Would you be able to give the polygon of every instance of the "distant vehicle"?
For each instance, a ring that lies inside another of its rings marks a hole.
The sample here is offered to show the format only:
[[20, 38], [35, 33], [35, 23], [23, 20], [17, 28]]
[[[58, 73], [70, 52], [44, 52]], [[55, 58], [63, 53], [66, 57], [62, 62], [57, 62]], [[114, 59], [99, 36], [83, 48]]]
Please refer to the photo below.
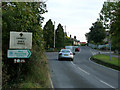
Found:
[[68, 59], [72, 61], [73, 61], [74, 56], [73, 55], [73, 54], [70, 49], [61, 49], [61, 51], [59, 53], [58, 58], [59, 60], [66, 59], [67, 60]]
[[79, 47], [78, 46], [74, 46], [75, 48], [75, 52], [79, 52]]
[[77, 48], [76, 47], [75, 52], [79, 52], [79, 48]]
[[75, 47], [73, 46], [65, 46], [65, 49], [70, 49], [73, 54], [74, 56], [75, 54]]

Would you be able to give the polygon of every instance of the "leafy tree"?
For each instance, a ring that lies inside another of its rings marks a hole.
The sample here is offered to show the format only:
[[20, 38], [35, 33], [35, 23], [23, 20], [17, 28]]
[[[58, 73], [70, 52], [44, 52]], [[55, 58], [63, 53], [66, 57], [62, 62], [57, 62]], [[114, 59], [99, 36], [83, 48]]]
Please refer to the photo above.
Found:
[[[3, 87], [10, 86], [15, 83], [20, 82], [21, 82], [21, 77], [23, 80], [30, 70], [34, 67], [33, 62], [35, 65], [36, 61], [32, 59], [29, 60], [33, 63], [27, 62], [24, 64], [18, 64], [20, 65], [14, 64], [12, 58], [10, 61], [7, 57], [7, 49], [9, 49], [9, 43], [10, 31], [14, 31], [21, 32], [21, 31], [26, 32], [32, 32], [33, 34], [33, 47], [31, 51], [32, 51], [32, 56], [34, 56], [34, 59], [38, 60], [37, 59], [37, 53], [40, 52], [40, 57], [43, 53], [44, 48], [43, 45], [44, 43], [42, 35], [41, 23], [42, 23], [44, 18], [40, 15], [46, 12], [46, 4], [43, 2], [9, 2], [2, 2], [2, 43], [3, 63]], [[18, 76], [18, 72], [20, 70], [19, 74]]]
[[86, 36], [89, 42], [91, 41], [92, 43], [92, 41], [97, 44], [97, 43], [101, 43], [105, 37], [106, 35], [105, 29], [104, 29], [102, 24], [98, 19], [94, 24], [93, 22], [93, 26], [90, 28], [90, 32], [85, 34], [87, 35]]
[[71, 38], [66, 35], [65, 38], [65, 46], [72, 46], [73, 40], [72, 42]]
[[54, 44], [53, 45], [54, 41], [54, 26], [50, 18], [47, 23], [45, 25], [43, 29], [43, 34], [44, 40], [46, 43], [46, 48], [49, 48], [47, 47], [52, 48], [55, 46], [53, 46]]
[[88, 43], [90, 43], [91, 39], [90, 41], [90, 33], [86, 33], [85, 36]]
[[61, 48], [65, 46], [65, 36], [63, 27], [60, 23], [57, 27], [56, 32], [56, 46], [57, 48]]
[[115, 50], [116, 49], [120, 50], [119, 48], [120, 42], [119, 44], [120, 40], [119, 36], [120, 30], [119, 25], [120, 27], [120, 21], [119, 23], [120, 17], [119, 18], [120, 14], [120, 1], [118, 2], [105, 2], [102, 9], [100, 13], [100, 18], [103, 23], [104, 23], [104, 27], [109, 30], [109, 34], [111, 37], [112, 42], [112, 46]]
[[117, 2], [104, 2], [103, 6], [99, 15], [100, 15], [100, 20], [103, 22], [105, 29], [110, 29], [110, 26], [111, 20], [115, 18], [116, 17], [112, 14], [117, 10], [118, 6], [117, 8]]
[[113, 48], [119, 50], [120, 52], [120, 45], [119, 47], [120, 43], [120, 1], [118, 4], [118, 9], [112, 14], [116, 17], [112, 20], [110, 30], [111, 37]]

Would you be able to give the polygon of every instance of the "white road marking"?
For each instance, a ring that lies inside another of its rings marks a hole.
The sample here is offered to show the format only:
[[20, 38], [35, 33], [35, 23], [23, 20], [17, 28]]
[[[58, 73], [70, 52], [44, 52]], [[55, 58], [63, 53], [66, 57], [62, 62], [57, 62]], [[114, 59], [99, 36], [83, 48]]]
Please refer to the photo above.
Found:
[[89, 75], [91, 74], [87, 72], [79, 67], [77, 68], [79, 69], [85, 73]]
[[76, 66], [72, 61], [70, 62], [75, 66]]
[[50, 74], [48, 74], [51, 86], [52, 89], [54, 90], [53, 82], [52, 82]]
[[101, 80], [98, 80], [101, 82], [112, 88], [116, 88], [107, 83]]
[[89, 73], [77, 66], [72, 62], [70, 62], [80, 70], [89, 75], [91, 74]]

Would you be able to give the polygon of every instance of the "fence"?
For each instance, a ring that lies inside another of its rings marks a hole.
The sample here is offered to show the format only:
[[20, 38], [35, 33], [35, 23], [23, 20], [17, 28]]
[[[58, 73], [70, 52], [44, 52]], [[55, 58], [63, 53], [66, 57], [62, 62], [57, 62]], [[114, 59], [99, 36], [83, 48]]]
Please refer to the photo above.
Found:
[[108, 45], [95, 45], [90, 43], [87, 45], [93, 48], [102, 49], [100, 48], [105, 48], [109, 49], [111, 47]]

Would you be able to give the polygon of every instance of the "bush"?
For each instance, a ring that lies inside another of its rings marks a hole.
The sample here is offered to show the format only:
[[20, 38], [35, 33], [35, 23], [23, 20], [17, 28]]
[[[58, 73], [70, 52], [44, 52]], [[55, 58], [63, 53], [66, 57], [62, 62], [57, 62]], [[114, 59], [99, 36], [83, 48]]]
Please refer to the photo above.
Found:
[[[2, 87], [5, 88], [9, 88], [13, 87], [18, 88], [20, 83], [25, 82], [35, 83], [39, 83], [40, 87], [47, 87], [46, 83], [47, 83], [48, 76], [46, 75], [48, 74], [46, 57], [44, 55], [44, 44], [43, 35], [43, 31], [41, 27], [41, 24], [43, 20], [43, 18], [41, 15], [41, 13], [45, 13], [46, 11], [46, 4], [45, 6], [44, 2], [35, 2], [31, 3], [27, 2], [8, 2], [11, 4], [9, 4], [6, 2], [2, 2], [2, 5], [6, 7], [3, 7], [2, 10], [2, 49], [2, 57], [3, 75], [2, 79], [3, 79]], [[13, 62], [13, 59], [8, 59], [7, 56], [7, 50], [9, 49], [10, 31], [23, 32], [31, 32], [32, 34], [32, 44], [33, 46], [31, 52], [32, 52], [32, 56], [24, 63], [16, 64]], [[38, 9], [39, 7], [40, 11], [36, 9]]]
[[81, 44], [81, 46], [86, 46], [86, 44]]

